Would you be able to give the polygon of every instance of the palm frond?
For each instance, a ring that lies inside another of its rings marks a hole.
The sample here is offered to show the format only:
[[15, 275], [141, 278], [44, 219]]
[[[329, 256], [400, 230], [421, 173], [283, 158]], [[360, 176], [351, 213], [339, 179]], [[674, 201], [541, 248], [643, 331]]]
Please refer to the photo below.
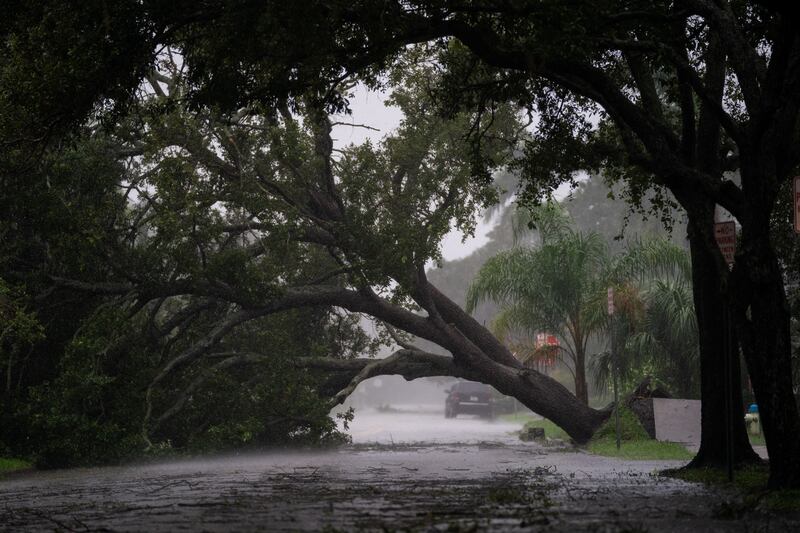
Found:
[[531, 250], [520, 248], [516, 248], [511, 250], [500, 252], [486, 262], [468, 288], [466, 296], [466, 307], [468, 312], [472, 312], [481, 302], [489, 300], [502, 304], [523, 297], [526, 289], [530, 284], [530, 278], [528, 266], [531, 261]]
[[624, 280], [637, 279], [641, 281], [656, 279], [674, 279], [691, 280], [691, 264], [688, 252], [683, 248], [666, 239], [657, 238], [645, 240], [639, 240], [629, 245], [624, 253], [619, 258], [615, 265], [613, 274], [617, 280]]
[[533, 229], [537, 230], [542, 245], [557, 239], [573, 230], [573, 223], [566, 209], [557, 202], [551, 201], [532, 208], [521, 208], [517, 209], [512, 220], [515, 243]]
[[490, 330], [495, 337], [502, 342], [505, 342], [508, 337], [510, 336], [512, 331], [516, 329], [516, 325], [513, 323], [512, 318], [509, 313], [509, 308], [499, 310], [501, 311], [494, 317], [490, 323]]

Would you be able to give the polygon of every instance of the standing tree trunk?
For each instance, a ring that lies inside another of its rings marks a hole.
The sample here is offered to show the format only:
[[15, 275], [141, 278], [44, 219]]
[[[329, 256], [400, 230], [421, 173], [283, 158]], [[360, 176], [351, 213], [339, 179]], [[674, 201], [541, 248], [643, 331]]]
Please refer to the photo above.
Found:
[[[720, 369], [724, 368], [723, 337], [725, 333], [722, 321], [724, 302], [720, 288], [720, 281], [717, 275], [715, 259], [703, 242], [703, 233], [698, 226], [705, 224], [708, 228], [713, 222], [713, 208], [708, 207], [703, 214], [690, 217], [689, 228], [694, 300], [698, 324], [701, 384], [701, 443], [697, 454], [688, 467], [722, 467], [726, 460], [726, 433], [724, 409], [725, 375]], [[752, 448], [747, 435], [743, 417], [738, 415], [738, 406], [742, 405], [741, 376], [738, 356], [732, 358], [733, 392], [733, 449], [734, 461], [738, 464], [758, 462], [759, 458]]]
[[769, 230], [769, 211], [765, 210], [743, 223], [741, 253], [733, 273], [731, 297], [736, 324], [759, 410], [770, 460], [770, 487], [800, 487], [800, 418], [792, 387], [790, 313], [779, 263], [770, 243]]
[[[701, 380], [701, 445], [689, 467], [724, 466], [726, 459], [725, 380], [725, 355], [723, 348], [726, 344], [724, 337], [726, 333], [722, 319], [725, 302], [717, 255], [712, 241], [715, 203], [707, 198], [701, 199], [690, 191], [683, 191], [683, 204], [689, 216], [688, 228], [692, 263], [693, 294], [698, 325]], [[720, 155], [721, 123], [709, 102], [702, 102], [700, 106], [695, 150], [685, 155], [694, 156], [697, 167], [708, 174], [722, 178]], [[737, 464], [759, 462], [760, 458], [753, 450], [748, 438], [743, 417], [736, 414], [743, 403], [741, 381], [740, 358], [738, 354], [738, 342], [731, 340], [736, 356], [731, 358], [733, 426], [731, 430], [733, 459]], [[712, 32], [709, 37], [704, 79], [710, 101], [722, 103], [726, 76], [726, 48], [718, 33]]]
[[575, 389], [575, 395], [584, 405], [588, 405], [588, 389], [586, 375], [586, 362], [585, 354], [579, 347], [576, 352], [575, 379], [574, 377]]

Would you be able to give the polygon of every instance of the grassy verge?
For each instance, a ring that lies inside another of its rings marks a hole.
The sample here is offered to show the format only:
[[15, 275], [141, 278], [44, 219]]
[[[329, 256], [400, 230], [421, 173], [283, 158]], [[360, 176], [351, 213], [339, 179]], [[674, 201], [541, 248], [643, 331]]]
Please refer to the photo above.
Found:
[[621, 446], [619, 451], [616, 446], [616, 428], [615, 419], [613, 415], [599, 428], [587, 446], [588, 452], [599, 455], [635, 460], [689, 460], [693, 456], [682, 445], [674, 443], [657, 441], [650, 438], [635, 415], [628, 408], [621, 408], [620, 413], [620, 424]]
[[[739, 490], [743, 495], [743, 502], [738, 506], [742, 509], [728, 509], [734, 513], [757, 507], [771, 511], [790, 512], [800, 512], [800, 490], [790, 490], [770, 491], [766, 489], [769, 476], [769, 467], [765, 465], [755, 465], [736, 470], [732, 486]], [[692, 482], [698, 482], [714, 486], [731, 486], [727, 479], [727, 474], [724, 469], [705, 468], [701, 469], [672, 470], [662, 473], [667, 476]]]
[[[621, 412], [621, 445], [620, 450], [616, 450], [615, 424], [613, 414], [596, 433], [592, 440], [586, 445], [586, 450], [597, 455], [633, 460], [691, 460], [693, 456], [685, 447], [676, 443], [656, 441], [650, 438], [635, 416], [630, 410], [623, 408]], [[516, 423], [521, 423], [526, 427], [539, 427], [544, 428], [546, 437], [569, 441], [570, 437], [560, 428], [547, 419], [540, 419], [529, 413], [500, 415], [501, 420]], [[764, 445], [763, 435], [750, 435], [752, 445]]]
[[32, 464], [26, 461], [18, 459], [0, 457], [0, 475], [8, 473], [19, 470], [23, 470], [33, 468]]
[[588, 452], [598, 455], [634, 460], [689, 460], [694, 456], [680, 444], [669, 442], [663, 442], [650, 439], [638, 441], [623, 441], [619, 450], [617, 450], [615, 439], [592, 440], [587, 447]]
[[543, 428], [545, 431], [545, 437], [552, 439], [560, 439], [566, 441], [570, 440], [569, 435], [562, 429], [549, 420], [540, 418], [529, 413], [519, 413], [502, 415], [499, 418], [504, 421], [523, 424], [523, 429], [533, 427]]
[[538, 417], [528, 412], [518, 412], [520, 413], [505, 414], [498, 416], [499, 419], [507, 422], [516, 423], [520, 423], [524, 424], [531, 421], [538, 420]]
[[552, 439], [560, 439], [568, 442], [570, 439], [569, 435], [562, 429], [549, 420], [547, 419], [539, 419], [537, 420], [530, 420], [524, 424], [524, 428], [534, 427], [543, 428], [545, 432], [545, 437]]
[[[693, 456], [682, 446], [675, 443], [657, 441], [650, 439], [634, 414], [624, 408], [621, 412], [621, 429], [622, 441], [620, 450], [616, 449], [615, 425], [613, 416], [599, 429], [585, 449], [591, 453], [598, 455], [635, 460], [690, 460]], [[524, 428], [535, 427], [545, 428], [545, 437], [570, 441], [570, 436], [548, 419], [539, 419], [528, 413], [513, 414], [501, 415], [501, 419], [511, 422], [524, 423]]]

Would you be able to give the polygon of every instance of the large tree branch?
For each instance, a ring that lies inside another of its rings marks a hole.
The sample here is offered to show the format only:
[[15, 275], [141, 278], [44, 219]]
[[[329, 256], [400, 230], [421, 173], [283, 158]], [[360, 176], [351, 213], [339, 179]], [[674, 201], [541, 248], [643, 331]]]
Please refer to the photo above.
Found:
[[758, 55], [756, 51], [747, 41], [728, 2], [715, 2], [708, 0], [686, 0], [688, 4], [695, 8], [711, 25], [718, 33], [725, 46], [729, 60], [735, 73], [747, 107], [752, 112], [758, 110], [760, 104], [761, 92], [760, 85], [764, 78], [763, 61]]
[[428, 292], [444, 320], [453, 325], [466, 337], [494, 361], [513, 368], [520, 368], [522, 365], [501, 342], [482, 325], [453, 301], [431, 284], [428, 284]]
[[315, 154], [321, 163], [321, 179], [326, 195], [324, 206], [330, 219], [334, 221], [340, 220], [344, 215], [344, 205], [339, 195], [335, 181], [332, 158], [333, 146], [333, 140], [331, 136], [332, 126], [327, 114], [321, 110], [317, 110], [312, 115], [312, 125]]
[[624, 56], [635, 83], [639, 91], [643, 107], [648, 110], [660, 121], [664, 121], [663, 110], [660, 98], [657, 91], [650, 67], [646, 63], [645, 59], [641, 53], [634, 51], [624, 52]]
[[[664, 124], [657, 126], [633, 103], [627, 97], [607, 74], [593, 67], [576, 63], [563, 68], [574, 71], [575, 78], [586, 81], [573, 85], [573, 90], [579, 91], [584, 84], [603, 96], [598, 102], [622, 128], [629, 127], [643, 144], [654, 166], [651, 170], [669, 187], [679, 200], [687, 195], [702, 194], [724, 207], [738, 218], [744, 212], [745, 200], [741, 190], [728, 180], [720, 180], [685, 164], [680, 155], [680, 147], [672, 138], [663, 136], [658, 132], [670, 128]], [[568, 77], [560, 80], [568, 88], [572, 78]]]
[[152, 424], [149, 429], [149, 433], [153, 433], [157, 431], [160, 426], [180, 412], [185, 407], [186, 403], [195, 391], [199, 389], [206, 381], [218, 373], [232, 367], [245, 364], [250, 364], [267, 361], [270, 357], [264, 354], [252, 353], [240, 353], [225, 359], [207, 369], [202, 370], [199, 376], [192, 381], [179, 395], [172, 405], [157, 418]]
[[[703, 81], [696, 80], [692, 69], [688, 68], [689, 81], [693, 86], [695, 91], [701, 98], [697, 131], [697, 158], [700, 169], [713, 175], [718, 173], [722, 168], [720, 158], [720, 130], [721, 118], [731, 119], [722, 109], [724, 116], [720, 117], [725, 80], [725, 53], [721, 42], [716, 33], [712, 33], [707, 46], [705, 57], [706, 72]], [[726, 127], [728, 134], [732, 136], [730, 129]], [[698, 85], [703, 87], [698, 93]]]
[[[140, 303], [145, 303], [153, 299], [184, 295], [193, 295], [217, 298], [248, 307], [253, 305], [251, 298], [237, 291], [229, 285], [219, 280], [199, 280], [192, 278], [163, 282], [132, 283], [128, 282], [88, 282], [52, 276], [51, 278], [57, 287], [65, 289], [106, 296], [122, 296], [132, 294], [136, 296]], [[254, 253], [259, 251], [253, 248]]]
[[235, 328], [246, 322], [271, 314], [295, 308], [314, 306], [337, 306], [355, 312], [364, 312], [420, 337], [447, 346], [451, 344], [438, 329], [434, 328], [428, 320], [376, 297], [371, 297], [352, 290], [326, 287], [309, 287], [287, 290], [284, 294], [263, 306], [239, 310], [228, 315], [200, 340], [165, 364], [152, 380], [148, 388], [148, 401], [154, 387], [174, 371], [185, 366], [210, 350]]
[[[229, 318], [234, 321], [233, 326], [260, 317], [296, 308], [316, 306], [336, 306], [352, 312], [365, 313], [414, 335], [447, 347], [450, 343], [445, 342], [445, 334], [427, 318], [416, 314], [375, 295], [373, 291], [365, 290], [360, 291], [322, 285], [311, 285], [287, 288], [270, 300], [259, 304], [251, 302]], [[233, 303], [238, 303], [244, 298], [230, 293], [234, 289], [216, 290], [217, 284], [189, 279], [166, 283], [136, 285], [131, 283], [92, 283], [60, 278], [52, 278], [62, 287], [97, 294], [117, 296], [135, 294], [142, 300], [181, 295], [209, 296]], [[230, 328], [220, 332], [213, 331], [198, 344], [207, 348], [217, 342]], [[203, 351], [192, 348], [187, 351], [189, 360]], [[178, 366], [183, 358], [179, 356]]]
[[[334, 374], [333, 381], [342, 385], [340, 389], [333, 392], [330, 401], [332, 406], [340, 404], [349, 396], [362, 381], [381, 375], [399, 375], [409, 381], [423, 377], [448, 376], [475, 379], [479, 376], [454, 364], [451, 357], [434, 354], [415, 349], [402, 349], [383, 359], [297, 358], [292, 364], [297, 368]], [[202, 371], [178, 396], [172, 404], [150, 426], [149, 433], [153, 434], [166, 422], [174, 417], [184, 409], [190, 397], [209, 379], [220, 372], [236, 366], [262, 363], [270, 360], [270, 355], [254, 352], [219, 354], [225, 356], [223, 360]]]
[[764, 88], [763, 104], [760, 118], [761, 122], [757, 126], [758, 131], [770, 134], [767, 141], [775, 148], [778, 178], [788, 178], [798, 163], [798, 140], [800, 109], [800, 36], [798, 36], [797, 27], [789, 21], [783, 21], [774, 47]]
[[[684, 191], [688, 194], [704, 194], [736, 215], [742, 213], [744, 198], [738, 189], [685, 165], [680, 155], [680, 144], [674, 135], [670, 125], [658, 120], [641, 107], [632, 102], [613, 78], [601, 69], [590, 64], [563, 58], [548, 58], [534, 51], [509, 48], [502, 45], [503, 39], [496, 33], [484, 27], [478, 28], [458, 20], [431, 21], [421, 16], [412, 15], [407, 18], [407, 24], [415, 29], [408, 34], [416, 39], [424, 35], [431, 39], [450, 36], [457, 38], [486, 63], [497, 68], [518, 70], [544, 78], [595, 102], [607, 111], [620, 128], [632, 131], [645, 148], [649, 156], [650, 170], [657, 169], [659, 178], [674, 192]], [[738, 129], [725, 112], [713, 108], [722, 124], [737, 139]], [[702, 98], [706, 98], [697, 74], [691, 69], [685, 72], [687, 80]]]
[[[724, 86], [725, 64], [724, 50], [718, 49], [713, 36], [706, 58], [706, 74], [703, 80], [685, 57], [685, 50], [680, 55], [672, 53], [673, 63], [676, 69], [691, 86], [693, 90], [700, 100], [703, 107], [707, 113], [714, 116], [731, 138], [739, 145], [744, 142], [745, 135], [742, 129], [725, 109], [722, 104], [722, 90]], [[719, 85], [718, 78], [721, 67], [721, 72], [723, 85]]]
[[383, 359], [369, 360], [351, 379], [348, 385], [333, 397], [332, 404], [342, 404], [361, 382], [379, 375], [399, 375], [409, 381], [418, 378], [436, 376], [449, 376], [473, 379], [481, 379], [474, 372], [470, 372], [466, 368], [456, 365], [452, 357], [445, 356], [417, 350], [402, 349]]

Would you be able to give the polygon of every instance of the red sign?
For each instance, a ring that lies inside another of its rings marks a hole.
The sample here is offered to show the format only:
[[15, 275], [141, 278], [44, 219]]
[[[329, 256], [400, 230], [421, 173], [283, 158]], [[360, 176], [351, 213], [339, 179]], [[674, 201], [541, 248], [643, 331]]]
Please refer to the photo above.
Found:
[[545, 333], [537, 333], [535, 345], [537, 349], [546, 346], [559, 346], [558, 338], [554, 335]]
[[609, 315], [613, 315], [615, 310], [614, 299], [614, 291], [613, 287], [609, 287], [607, 291], [607, 310]]
[[793, 186], [793, 200], [794, 222], [794, 230], [796, 233], [800, 233], [800, 176], [794, 177]]
[[728, 265], [732, 265], [734, 262], [736, 235], [735, 221], [727, 221], [715, 223], [715, 239], [725, 260]]
[[535, 366], [538, 368], [546, 368], [555, 365], [557, 358], [559, 343], [557, 336], [547, 333], [538, 333], [536, 337], [535, 346], [538, 353], [531, 362]]

